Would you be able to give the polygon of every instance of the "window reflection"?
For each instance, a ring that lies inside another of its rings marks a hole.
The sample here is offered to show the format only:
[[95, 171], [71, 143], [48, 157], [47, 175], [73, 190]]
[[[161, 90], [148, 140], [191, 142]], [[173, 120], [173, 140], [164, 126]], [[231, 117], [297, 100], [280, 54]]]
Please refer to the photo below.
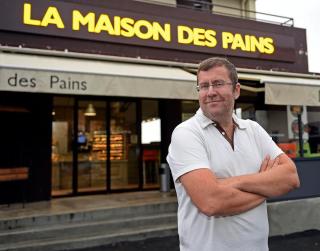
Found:
[[107, 157], [106, 134], [106, 103], [102, 101], [79, 101], [78, 116], [78, 133], [77, 138], [78, 160], [78, 191], [82, 192], [85, 191], [89, 191], [106, 190], [106, 161]]
[[73, 124], [73, 111], [74, 101], [72, 98], [60, 97], [56, 97], [54, 98], [52, 115], [53, 119], [52, 126], [52, 195], [54, 196], [70, 194], [72, 193], [72, 179], [73, 169], [72, 146]]
[[181, 104], [182, 113], [181, 116], [181, 120], [184, 121], [192, 117], [196, 112], [199, 108], [199, 102], [194, 100], [189, 100], [191, 101], [182, 101]]
[[305, 157], [320, 157], [320, 107], [307, 107], [307, 122], [304, 127], [304, 131], [308, 134], [308, 139], [305, 143], [309, 144], [306, 146], [307, 154]]
[[159, 178], [160, 156], [161, 130], [161, 121], [159, 117], [158, 108], [158, 101], [150, 100], [142, 100], [142, 118], [141, 127], [143, 150], [143, 188], [159, 188]]
[[[295, 107], [290, 105], [286, 106], [276, 105], [265, 105], [263, 110], [257, 110], [254, 104], [246, 103], [238, 103], [235, 112], [237, 115], [243, 119], [251, 119], [257, 121], [269, 134], [278, 145], [289, 157], [293, 158], [300, 157], [299, 136], [299, 131], [298, 116], [294, 111]], [[301, 122], [300, 127], [302, 131], [302, 135], [303, 157], [309, 158], [316, 157], [320, 157], [320, 108], [316, 107], [311, 107], [301, 106]]]
[[110, 150], [111, 172], [111, 189], [124, 189], [137, 188], [139, 184], [139, 149], [136, 118], [136, 102], [131, 102], [118, 101], [116, 102], [110, 102], [111, 106], [110, 137]]

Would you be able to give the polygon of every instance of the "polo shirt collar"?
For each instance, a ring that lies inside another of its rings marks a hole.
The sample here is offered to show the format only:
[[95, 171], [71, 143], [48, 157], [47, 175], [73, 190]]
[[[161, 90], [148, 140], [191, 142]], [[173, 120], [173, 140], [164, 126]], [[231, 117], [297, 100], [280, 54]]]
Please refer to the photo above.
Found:
[[203, 129], [210, 125], [211, 124], [213, 124], [213, 121], [211, 120], [203, 114], [203, 112], [201, 108], [199, 108], [196, 113], [197, 118], [200, 123], [200, 124]]
[[233, 113], [232, 117], [234, 122], [237, 126], [239, 129], [243, 130], [247, 128], [247, 123], [243, 120], [238, 118], [236, 114]]
[[[202, 110], [203, 109], [199, 108], [196, 113], [197, 118], [200, 123], [200, 124], [203, 129], [210, 125], [214, 123], [214, 121], [213, 121], [204, 115]], [[237, 127], [237, 128], [242, 129], [242, 130], [247, 128], [246, 124], [234, 114], [232, 116], [234, 122]]]

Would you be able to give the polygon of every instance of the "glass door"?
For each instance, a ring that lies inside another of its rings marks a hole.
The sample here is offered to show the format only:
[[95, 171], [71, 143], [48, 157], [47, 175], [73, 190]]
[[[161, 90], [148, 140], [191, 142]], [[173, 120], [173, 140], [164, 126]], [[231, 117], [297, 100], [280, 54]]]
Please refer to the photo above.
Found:
[[52, 118], [52, 152], [51, 156], [52, 166], [52, 195], [57, 196], [68, 195], [73, 193], [73, 150], [72, 146], [74, 127], [73, 113], [74, 105], [74, 99], [67, 97], [54, 97], [53, 103]]
[[78, 103], [78, 119], [77, 142], [77, 163], [78, 161], [77, 187], [78, 192], [89, 192], [93, 191], [106, 190], [107, 146], [106, 121], [106, 101], [100, 101], [80, 100]]
[[103, 191], [108, 192], [118, 190], [154, 189], [159, 187], [159, 178], [158, 171], [160, 163], [160, 121], [158, 111], [158, 101], [150, 100], [135, 101], [131, 100], [104, 100], [75, 98], [71, 97], [55, 97], [53, 108], [52, 153], [52, 196]]
[[134, 189], [139, 187], [139, 140], [137, 126], [137, 107], [136, 102], [122, 101], [112, 101], [110, 104], [110, 142], [109, 140], [110, 148], [110, 174], [111, 190], [128, 189]]

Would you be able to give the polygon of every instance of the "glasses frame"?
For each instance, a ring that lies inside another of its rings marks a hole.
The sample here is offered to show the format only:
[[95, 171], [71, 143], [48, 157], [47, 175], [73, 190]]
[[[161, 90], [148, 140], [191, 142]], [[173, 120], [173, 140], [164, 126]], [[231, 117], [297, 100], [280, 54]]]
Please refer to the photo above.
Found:
[[211, 82], [207, 85], [209, 86], [201, 86], [198, 84], [197, 83], [196, 88], [198, 92], [202, 91], [206, 92], [209, 91], [210, 87], [213, 87], [214, 89], [218, 89], [222, 88], [227, 85], [233, 85], [233, 83], [231, 82], [225, 82], [221, 80], [222, 81], [216, 80], [218, 81], [209, 81]]

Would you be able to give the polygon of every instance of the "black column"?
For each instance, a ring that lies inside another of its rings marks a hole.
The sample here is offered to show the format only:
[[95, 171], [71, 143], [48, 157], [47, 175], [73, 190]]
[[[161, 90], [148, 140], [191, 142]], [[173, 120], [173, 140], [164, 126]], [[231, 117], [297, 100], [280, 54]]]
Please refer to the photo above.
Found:
[[24, 189], [25, 199], [29, 201], [49, 200], [51, 196], [51, 143], [52, 121], [52, 96], [44, 94], [20, 93], [8, 93], [2, 92], [0, 95], [0, 111], [1, 117], [0, 134], [1, 138], [0, 151], [1, 155], [0, 162], [0, 168], [29, 167], [29, 180], [25, 181], [11, 181], [0, 184], [0, 203], [21, 201], [21, 189]]
[[179, 100], [160, 100], [159, 105], [159, 112], [161, 120], [161, 163], [166, 163], [166, 157], [168, 153], [168, 147], [170, 143], [171, 139], [171, 136], [172, 132], [176, 126], [180, 123], [181, 123], [181, 101]]
[[31, 103], [32, 124], [28, 125], [29, 131], [24, 133], [29, 133], [28, 137], [30, 140], [29, 144], [31, 157], [30, 164], [30, 181], [28, 185], [28, 196], [30, 201], [49, 200], [51, 197], [51, 164], [52, 118], [52, 96], [43, 94], [31, 94], [29, 100]]

